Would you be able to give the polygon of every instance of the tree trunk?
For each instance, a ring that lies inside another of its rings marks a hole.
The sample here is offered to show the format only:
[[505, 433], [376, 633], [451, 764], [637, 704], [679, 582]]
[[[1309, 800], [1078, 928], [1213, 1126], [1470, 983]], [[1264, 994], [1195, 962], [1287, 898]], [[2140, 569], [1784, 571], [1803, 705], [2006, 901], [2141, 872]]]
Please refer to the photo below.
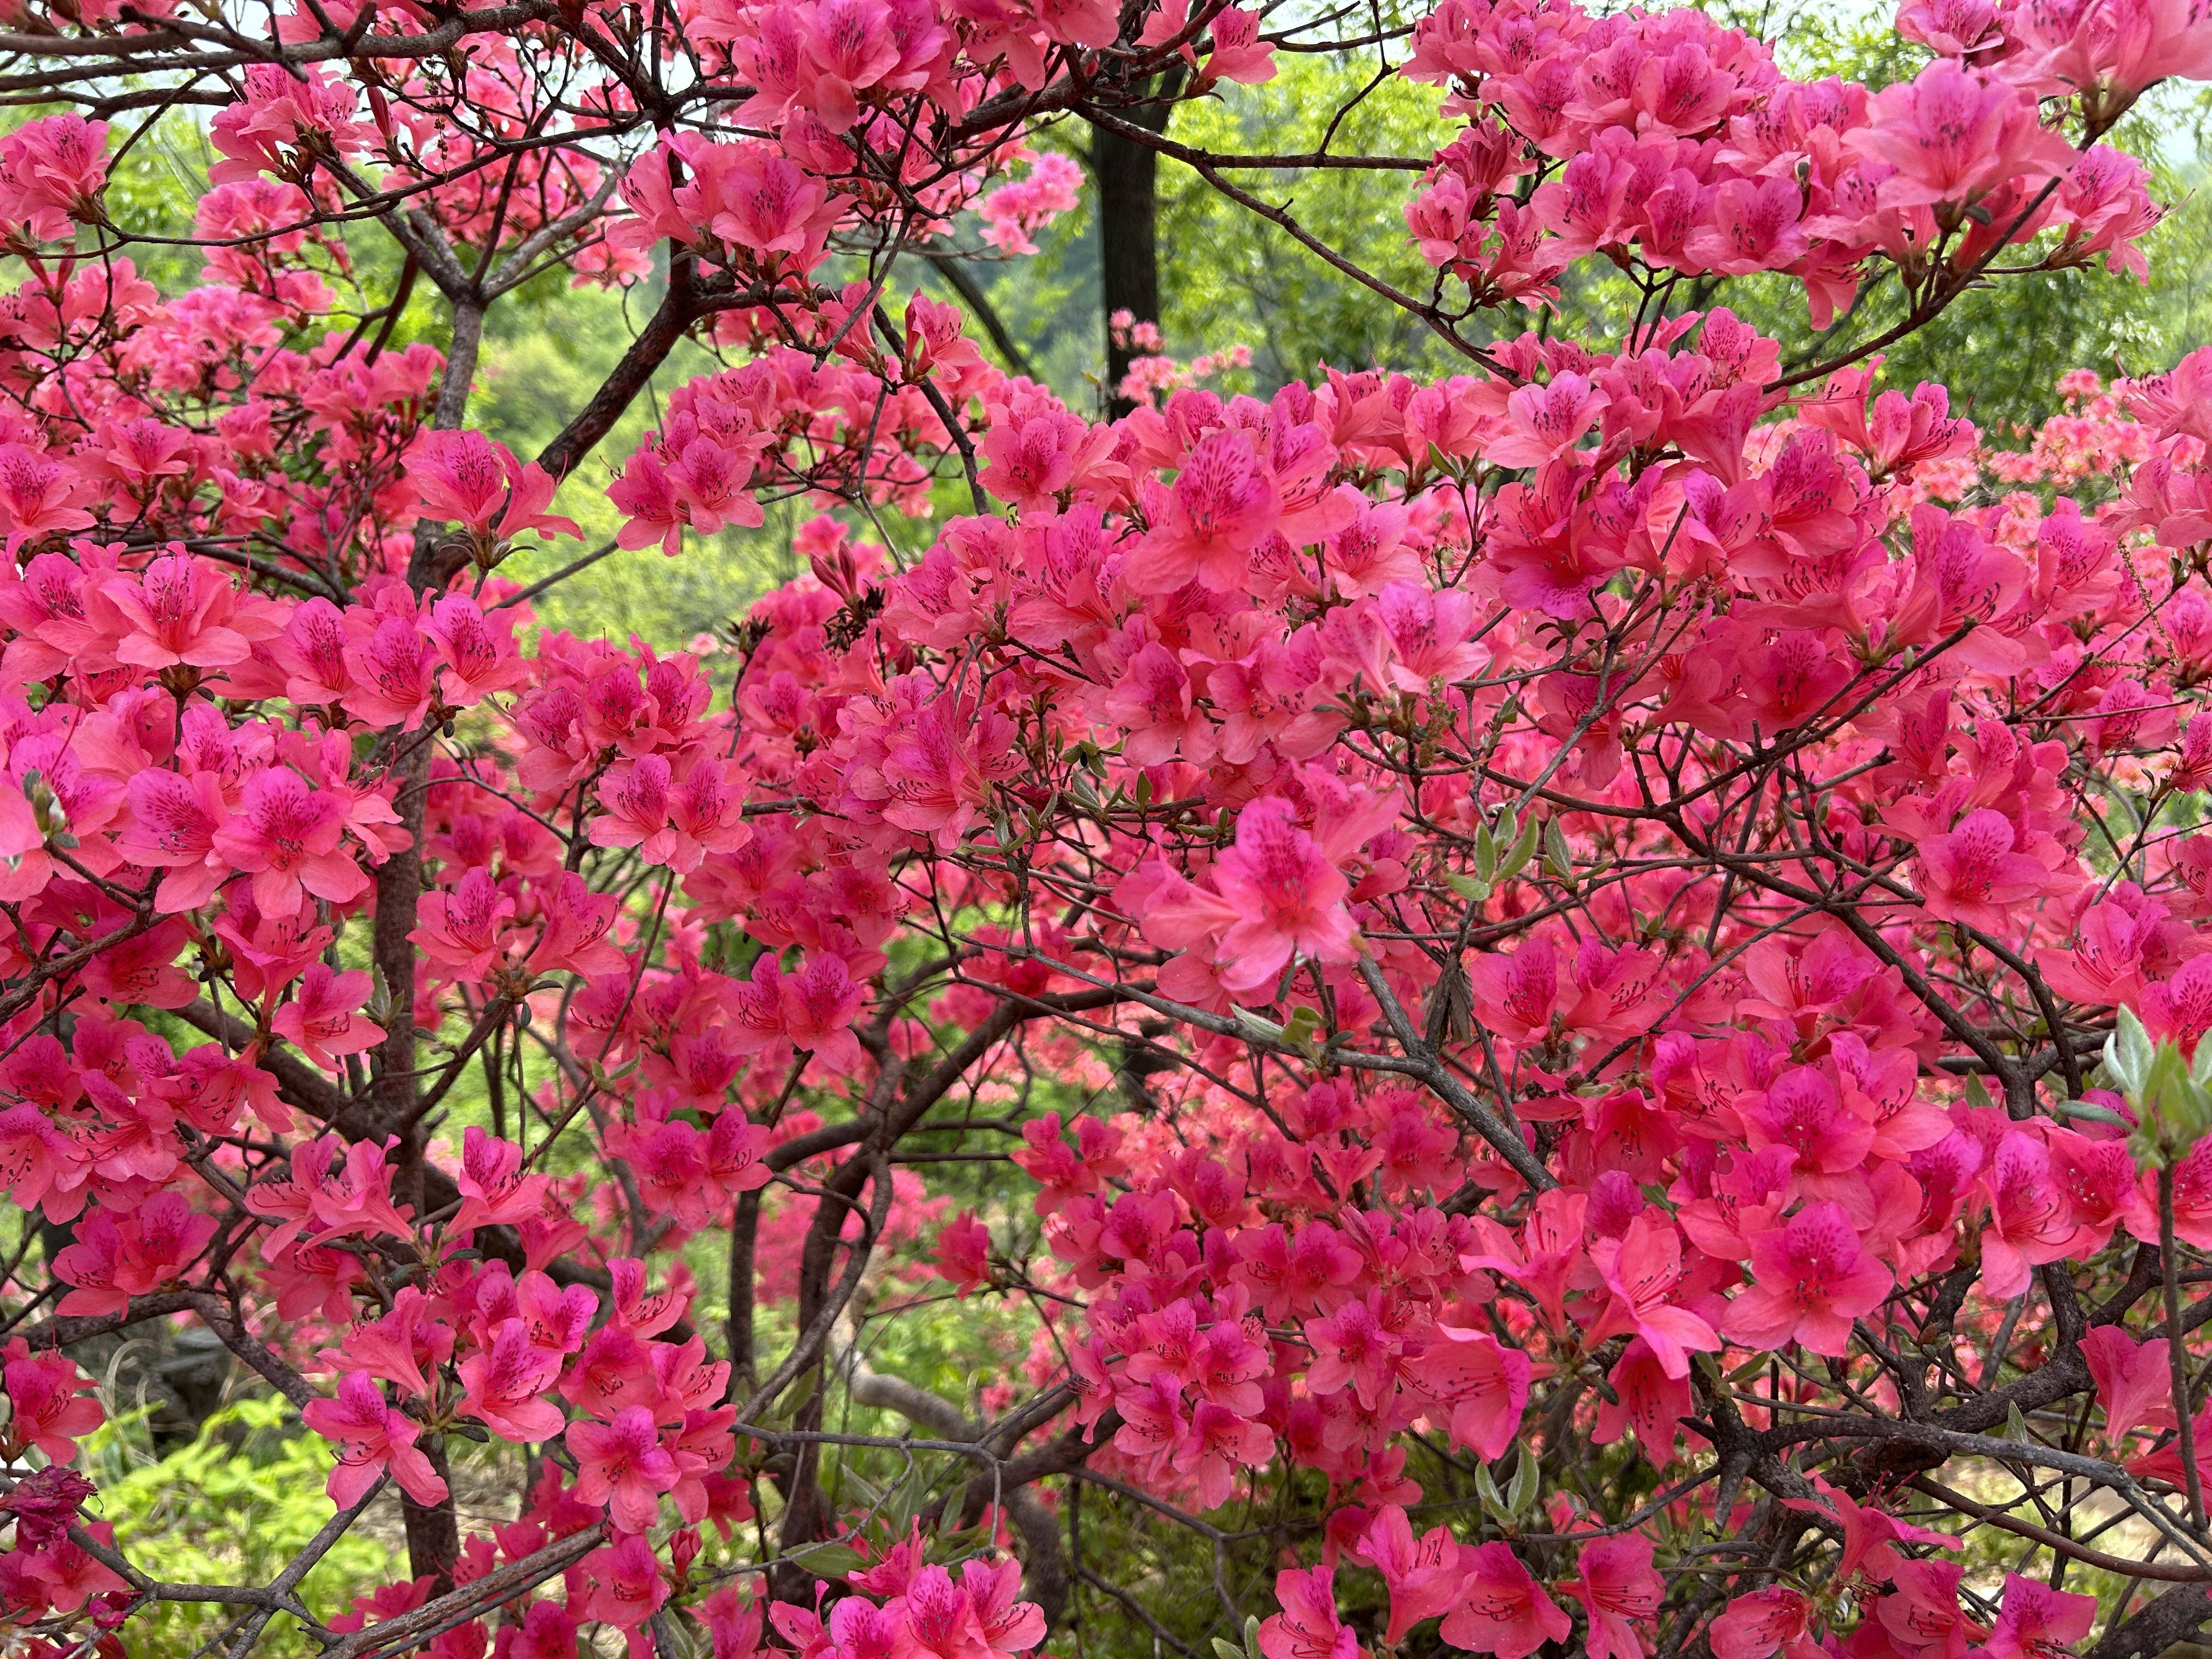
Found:
[[[1158, 323], [1160, 316], [1159, 271], [1157, 243], [1157, 152], [1138, 143], [1094, 127], [1091, 135], [1091, 157], [1097, 192], [1103, 322], [1107, 336], [1106, 407], [1110, 416], [1125, 415], [1135, 405], [1118, 391], [1133, 353], [1114, 337], [1111, 319], [1116, 312], [1127, 310], [1135, 321]], [[1172, 106], [1165, 100], [1133, 106], [1121, 112], [1123, 118], [1158, 133], [1164, 132]]]

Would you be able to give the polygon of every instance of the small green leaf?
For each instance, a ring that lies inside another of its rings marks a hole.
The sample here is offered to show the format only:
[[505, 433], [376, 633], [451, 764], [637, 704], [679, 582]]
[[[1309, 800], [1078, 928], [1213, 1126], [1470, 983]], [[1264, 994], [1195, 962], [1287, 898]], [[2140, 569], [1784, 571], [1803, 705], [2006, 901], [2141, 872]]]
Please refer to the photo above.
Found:
[[1547, 871], [1562, 884], [1572, 887], [1575, 878], [1573, 857], [1559, 821], [1555, 817], [1546, 821], [1543, 834], [1545, 864]]
[[2008, 1438], [2023, 1444], [2030, 1443], [2030, 1437], [2027, 1423], [2016, 1401], [2008, 1402], [2007, 1422], [2007, 1434]]
[[1279, 1042], [1284, 1038], [1285, 1030], [1283, 1026], [1242, 1007], [1232, 1005], [1232, 1015], [1237, 1023], [1263, 1040], [1269, 1042]]
[[[2131, 1127], [2124, 1116], [2111, 1108], [2094, 1103], [2078, 1100], [2069, 1100], [2058, 1103], [2054, 1109], [2063, 1116], [2126, 1128]], [[2212, 1044], [2206, 1044], [2199, 1053], [2212, 1053]]]
[[801, 1408], [814, 1396], [820, 1372], [816, 1367], [803, 1373], [769, 1412], [767, 1420], [771, 1424], [794, 1420]]
[[1509, 1510], [1516, 1518], [1532, 1512], [1538, 1489], [1538, 1459], [1525, 1445], [1519, 1449], [1516, 1468], [1507, 1493]]
[[2106, 1064], [2124, 1092], [2140, 1093], [2148, 1080], [2155, 1056], [2155, 1048], [2146, 1028], [2133, 1010], [2123, 1006], [2118, 1012], [2115, 1028], [2106, 1046]]
[[1536, 819], [1532, 818], [1519, 830], [1509, 849], [1503, 856], [1498, 866], [1497, 881], [1501, 884], [1513, 878], [1528, 862], [1534, 854], [1541, 827]]
[[792, 1557], [793, 1563], [817, 1577], [839, 1579], [866, 1565], [866, 1559], [858, 1551], [842, 1544], [827, 1543], [808, 1547]]
[[1477, 830], [1474, 853], [1476, 872], [1482, 881], [1487, 883], [1493, 879], [1496, 872], [1498, 851], [1496, 839], [1488, 827], [1485, 825]]
[[1486, 1465], [1476, 1464], [1475, 1477], [1479, 1492], [1486, 1507], [1501, 1516], [1510, 1513], [1509, 1505]]
[[1487, 881], [1460, 874], [1450, 874], [1446, 877], [1447, 884], [1462, 898], [1473, 902], [1480, 902], [1487, 898], [1492, 890]]
[[1212, 1645], [1218, 1659], [1245, 1659], [1244, 1650], [1239, 1646], [1219, 1638], [1213, 1638]]

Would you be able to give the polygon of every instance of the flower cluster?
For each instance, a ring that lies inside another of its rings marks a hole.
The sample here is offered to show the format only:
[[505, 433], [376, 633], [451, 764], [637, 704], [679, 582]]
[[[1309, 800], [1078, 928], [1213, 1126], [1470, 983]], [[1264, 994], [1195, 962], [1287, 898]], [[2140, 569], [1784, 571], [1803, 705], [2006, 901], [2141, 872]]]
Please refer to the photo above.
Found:
[[[1973, 283], [2090, 264], [2141, 276], [2146, 173], [2100, 139], [2157, 79], [2212, 74], [2212, 22], [2172, 5], [1910, 3], [1898, 27], [1927, 60], [1884, 89], [1785, 80], [1765, 45], [1694, 9], [1598, 15], [1565, 0], [1447, 0], [1414, 23], [1406, 75], [1443, 88], [1441, 143], [1374, 170], [1421, 178], [1405, 218], [1440, 285], [1413, 308], [1466, 362], [1451, 376], [1326, 368], [1255, 397], [1200, 386], [1248, 352], [1164, 360], [1156, 326], [1114, 318], [1132, 412], [1105, 422], [979, 350], [955, 305], [893, 288], [902, 255], [1021, 254], [1082, 186], [1043, 126], [1069, 114], [1222, 173], [1283, 158], [1216, 157], [1127, 118], [1135, 101], [1267, 86], [1285, 36], [1241, 7], [1066, 0], [686, 0], [651, 19], [614, 0], [524, 0], [494, 15], [323, 4], [250, 37], [98, 6], [26, 14], [62, 90], [108, 112], [118, 76], [213, 87], [204, 283], [169, 298], [124, 254], [102, 122], [48, 113], [0, 140], [0, 1185], [44, 1244], [7, 1268], [0, 1617], [47, 1653], [97, 1649], [158, 1601], [242, 1607], [348, 1650], [545, 1659], [618, 1634], [641, 1659], [691, 1620], [718, 1659], [1007, 1659], [1039, 1647], [1079, 1587], [1166, 1629], [1094, 1564], [1062, 1479], [1204, 1539], [1215, 1594], [1237, 1549], [1275, 1601], [1247, 1637], [1256, 1659], [1346, 1659], [1417, 1638], [1497, 1656], [2046, 1659], [2101, 1626], [2111, 1653], [2186, 1635], [2200, 1572], [2084, 1535], [2116, 1515], [2206, 1553], [2203, 1253], [2212, 1252], [2212, 350], [2135, 380], [2067, 372], [2064, 412], [2033, 433], [1983, 433], [1963, 388], [1887, 382], [1870, 347], [1791, 370], [1735, 276], [1794, 279], [1820, 324], [1893, 277], [1917, 327]], [[408, 1564], [343, 1611], [266, 1589], [168, 1584], [131, 1564], [82, 1449], [106, 1419], [80, 1344], [200, 1324], [327, 1444], [335, 1531], [396, 1505]], [[684, 653], [544, 626], [511, 564], [608, 520], [616, 550], [682, 552], [797, 501], [789, 580]], [[532, 459], [468, 423], [489, 304], [556, 267], [652, 306], [617, 368]], [[1012, 1342], [974, 1407], [869, 1370], [877, 1320], [1002, 1296]], [[1460, 332], [1474, 312], [1544, 303], [1577, 259], [1628, 273], [1644, 304], [1612, 330]], [[1980, 1570], [1982, 1527], [2130, 1583], [2118, 1598]], [[681, 343], [722, 355], [661, 398], [604, 473], [578, 471]], [[497, 1522], [456, 1498], [488, 1467], [523, 1501]], [[427, 283], [444, 350], [398, 333]], [[398, 252], [368, 279], [353, 241], [374, 224]], [[1022, 1188], [939, 1178], [972, 1162], [1021, 1170]], [[2134, 1611], [2138, 1565], [2178, 1589]]]

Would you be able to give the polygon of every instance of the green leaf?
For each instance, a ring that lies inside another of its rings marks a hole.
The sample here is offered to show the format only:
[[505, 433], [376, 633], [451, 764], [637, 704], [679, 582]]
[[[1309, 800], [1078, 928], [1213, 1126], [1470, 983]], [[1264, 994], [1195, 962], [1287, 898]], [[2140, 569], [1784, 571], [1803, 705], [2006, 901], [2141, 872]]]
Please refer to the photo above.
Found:
[[1263, 1040], [1269, 1042], [1280, 1042], [1285, 1035], [1285, 1027], [1242, 1007], [1232, 1005], [1231, 1013], [1237, 1023]]
[[1475, 1479], [1479, 1492], [1486, 1506], [1502, 1516], [1510, 1513], [1509, 1505], [1486, 1465], [1477, 1463], [1475, 1469]]
[[2108, 1039], [2105, 1052], [2106, 1064], [2123, 1092], [2138, 1095], [2148, 1081], [2156, 1051], [2146, 1028], [2133, 1010], [2123, 1006], [2118, 1012], [2114, 1032]]
[[1555, 817], [1546, 821], [1543, 835], [1546, 868], [1562, 884], [1572, 887], [1575, 878], [1572, 854], [1559, 820]]
[[1449, 874], [1446, 878], [1447, 884], [1462, 897], [1472, 902], [1479, 902], [1487, 898], [1492, 890], [1488, 881], [1458, 874]]
[[[2062, 1115], [2126, 1128], [2131, 1127], [2125, 1117], [2113, 1109], [2094, 1103], [2078, 1100], [2069, 1100], [2059, 1103], [2053, 1109]], [[2207, 1044], [2199, 1053], [2212, 1052], [2212, 1044]]]
[[2160, 1042], [2135, 1103], [2147, 1128], [2152, 1131], [2161, 1150], [2169, 1154], [2185, 1153], [2212, 1126], [2212, 1095], [2195, 1081], [2178, 1047], [2170, 1042]]
[[1494, 879], [1497, 867], [1498, 851], [1496, 840], [1487, 824], [1479, 828], [1475, 841], [1475, 866], [1478, 876], [1486, 884]]
[[793, 1564], [816, 1577], [823, 1578], [840, 1578], [865, 1566], [867, 1559], [857, 1551], [842, 1544], [825, 1543], [805, 1549], [791, 1558]]
[[1969, 1105], [1978, 1109], [1993, 1109], [1994, 1103], [1984, 1084], [1978, 1074], [1967, 1073], [1965, 1081], [1965, 1091]]
[[1245, 1659], [1244, 1650], [1239, 1646], [1218, 1637], [1212, 1639], [1212, 1645], [1218, 1659]]
[[1516, 1467], [1506, 1496], [1510, 1510], [1516, 1518], [1531, 1512], [1538, 1492], [1538, 1459], [1526, 1446], [1519, 1448]]
[[2030, 1443], [2030, 1437], [2027, 1423], [2016, 1401], [2008, 1401], [2007, 1425], [2007, 1437], [2021, 1444]]
[[2201, 1087], [2212, 1087], [2212, 1043], [2200, 1042], [2191, 1067], [2191, 1079]]
[[809, 1369], [793, 1382], [767, 1416], [769, 1424], [795, 1420], [798, 1413], [813, 1397], [818, 1383], [819, 1367]]
[[1533, 818], [1520, 828], [1510, 847], [1502, 858], [1498, 866], [1497, 881], [1501, 884], [1513, 878], [1528, 862], [1534, 854], [1542, 826]]

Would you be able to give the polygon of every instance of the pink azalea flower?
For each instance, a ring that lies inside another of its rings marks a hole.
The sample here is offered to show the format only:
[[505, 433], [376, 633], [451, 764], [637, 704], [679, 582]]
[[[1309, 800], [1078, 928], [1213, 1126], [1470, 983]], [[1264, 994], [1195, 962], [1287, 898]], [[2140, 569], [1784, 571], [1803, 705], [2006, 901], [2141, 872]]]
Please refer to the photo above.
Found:
[[1654, 1547], [1647, 1537], [1625, 1534], [1584, 1546], [1580, 1556], [1580, 1577], [1559, 1587], [1582, 1603], [1588, 1616], [1587, 1652], [1590, 1659], [1643, 1659], [1645, 1650], [1636, 1626], [1656, 1613], [1664, 1593], [1664, 1582], [1652, 1566]]
[[2086, 1333], [2080, 1345], [2092, 1376], [2099, 1402], [2105, 1413], [2104, 1434], [2109, 1443], [2120, 1445], [2136, 1426], [2158, 1429], [2173, 1426], [2173, 1397], [2167, 1339], [2160, 1336], [2138, 1343], [2118, 1325], [2099, 1325]]
[[339, 1459], [327, 1481], [328, 1495], [340, 1509], [349, 1508], [364, 1498], [386, 1468], [410, 1498], [425, 1506], [441, 1503], [448, 1495], [447, 1485], [416, 1444], [419, 1425], [386, 1403], [374, 1378], [366, 1370], [356, 1370], [341, 1379], [336, 1398], [312, 1400], [301, 1413], [308, 1427], [341, 1446]]
[[1841, 1206], [1824, 1200], [1803, 1206], [1784, 1224], [1753, 1237], [1750, 1246], [1754, 1284], [1738, 1293], [1721, 1322], [1721, 1334], [1729, 1340], [1759, 1349], [1778, 1349], [1795, 1340], [1813, 1352], [1840, 1358], [1848, 1350], [1852, 1320], [1871, 1313], [1887, 1297], [1893, 1282], [1892, 1272], [1862, 1249], [1861, 1239]]
[[340, 1057], [367, 1051], [385, 1039], [385, 1029], [358, 1014], [371, 992], [371, 976], [362, 969], [335, 972], [320, 962], [309, 963], [297, 994], [276, 1010], [270, 1021], [270, 1029], [326, 1071], [337, 1072]]
[[521, 464], [509, 449], [477, 431], [426, 431], [407, 459], [407, 474], [424, 517], [459, 522], [478, 533], [489, 532], [497, 518], [496, 538], [503, 541], [526, 530], [580, 536], [574, 521], [544, 513], [555, 490], [555, 482], [535, 462]]
[[328, 792], [318, 792], [289, 767], [270, 767], [254, 775], [243, 787], [239, 812], [214, 835], [214, 848], [234, 869], [252, 874], [254, 905], [264, 917], [289, 918], [301, 910], [310, 896], [347, 903], [367, 890], [369, 879], [356, 862], [337, 850], [344, 830], [346, 803]]
[[465, 1391], [459, 1409], [481, 1419], [502, 1438], [515, 1443], [547, 1442], [561, 1435], [566, 1420], [558, 1406], [540, 1396], [553, 1385], [562, 1369], [562, 1355], [535, 1346], [530, 1328], [520, 1317], [503, 1321], [494, 1334], [489, 1348], [463, 1358], [458, 1370]]
[[1285, 1571], [1278, 1574], [1274, 1590], [1282, 1611], [1261, 1622], [1257, 1637], [1264, 1659], [1356, 1659], [1361, 1650], [1355, 1632], [1342, 1622], [1337, 1610], [1331, 1569], [1324, 1566], [1305, 1571]]
[[1984, 1650], [1994, 1659], [2054, 1659], [2054, 1656], [2069, 1652], [2089, 1634], [2099, 1608], [2095, 1595], [2058, 1591], [2037, 1580], [2013, 1572], [2005, 1577], [2000, 1613], [1990, 1631]]
[[1474, 1547], [1462, 1547], [1461, 1562], [1463, 1571], [1457, 1596], [1440, 1630], [1443, 1641], [1450, 1647], [1496, 1656], [1496, 1659], [1524, 1659], [1548, 1642], [1566, 1642], [1572, 1622], [1504, 1542], [1494, 1541]]
[[1215, 886], [1237, 917], [1221, 936], [1218, 950], [1224, 984], [1241, 994], [1273, 984], [1295, 953], [1322, 962], [1347, 961], [1354, 955], [1353, 923], [1345, 903], [1350, 886], [1309, 832], [1296, 824], [1291, 804], [1277, 797], [1264, 797], [1246, 805], [1238, 815], [1237, 842], [1217, 859], [1212, 872]]
[[1416, 1624], [1452, 1608], [1460, 1601], [1462, 1547], [1446, 1528], [1434, 1527], [1416, 1541], [1403, 1508], [1387, 1504], [1373, 1516], [1355, 1548], [1354, 1554], [1380, 1571], [1390, 1590], [1390, 1615], [1382, 1641], [1395, 1649]]
[[2037, 860], [2016, 851], [2014, 825], [2001, 814], [1984, 807], [1966, 814], [1952, 831], [1921, 841], [1915, 866], [1924, 911], [1933, 918], [2002, 932], [2008, 925], [2008, 908], [2043, 891], [2051, 874]]
[[676, 1486], [679, 1473], [673, 1457], [661, 1445], [653, 1412], [643, 1406], [629, 1406], [617, 1412], [611, 1422], [604, 1424], [580, 1419], [568, 1424], [564, 1440], [579, 1465], [574, 1493], [582, 1503], [610, 1504], [610, 1515], [618, 1530], [641, 1534], [652, 1526], [659, 1510], [660, 1496]]
[[1249, 434], [1226, 428], [1206, 434], [1192, 447], [1173, 486], [1158, 495], [1152, 532], [1139, 559], [1133, 562], [1129, 577], [1146, 592], [1170, 592], [1194, 580], [1217, 592], [1243, 589], [1251, 553], [1275, 528], [1281, 512], [1281, 499], [1273, 476], [1256, 453]]
[[1735, 1597], [1713, 1622], [1708, 1637], [1716, 1659], [1767, 1659], [1779, 1650], [1786, 1659], [1816, 1659], [1825, 1650], [1807, 1637], [1811, 1606], [1802, 1594], [1785, 1586], [1769, 1586]]

